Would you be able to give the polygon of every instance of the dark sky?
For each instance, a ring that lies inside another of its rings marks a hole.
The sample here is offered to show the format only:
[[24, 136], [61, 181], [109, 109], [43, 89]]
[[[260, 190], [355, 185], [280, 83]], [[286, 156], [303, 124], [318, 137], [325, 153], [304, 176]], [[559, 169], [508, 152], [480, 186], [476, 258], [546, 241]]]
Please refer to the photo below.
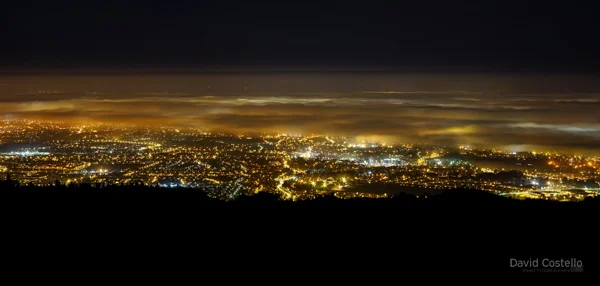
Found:
[[[0, 118], [33, 118], [137, 124], [166, 124], [238, 131], [273, 131], [371, 136], [392, 142], [427, 142], [481, 146], [500, 146], [511, 150], [544, 149], [592, 150], [600, 155], [600, 115], [595, 111], [600, 104], [600, 45], [596, 6], [577, 1], [560, 2], [554, 1], [396, 1], [385, 4], [368, 1], [309, 2], [305, 1], [135, 1], [22, 1], [0, 5]], [[34, 70], [72, 68], [78, 76], [60, 73], [15, 75], [11, 71]], [[306, 73], [271, 73], [271, 67], [310, 70]], [[170, 70], [196, 69], [209, 72], [172, 75]], [[156, 68], [157, 72], [142, 76], [137, 75], [137, 68]], [[217, 73], [213, 67], [241, 69], [245, 72]], [[400, 70], [407, 72], [363, 72], [365, 68]], [[322, 73], [322, 68], [347, 69], [348, 73]], [[81, 73], [96, 70], [126, 70], [118, 73]], [[442, 72], [421, 74], [424, 69]], [[476, 73], [485, 70], [505, 72]], [[264, 69], [269, 72], [246, 72]]]
[[596, 7], [575, 1], [396, 1], [384, 5], [371, 1], [329, 1], [325, 4], [317, 2], [295, 1], [266, 2], [244, 1], [106, 1], [18, 1], [2, 4], [2, 38], [0, 64], [4, 67], [117, 67], [140, 66], [198, 67], [211, 66], [374, 66], [413, 67], [489, 67], [528, 70], [598, 71], [600, 64]]

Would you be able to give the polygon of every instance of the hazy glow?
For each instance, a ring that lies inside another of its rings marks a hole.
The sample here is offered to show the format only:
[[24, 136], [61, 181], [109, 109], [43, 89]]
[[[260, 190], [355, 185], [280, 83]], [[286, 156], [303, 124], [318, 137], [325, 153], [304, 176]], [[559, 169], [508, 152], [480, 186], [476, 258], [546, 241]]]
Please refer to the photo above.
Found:
[[463, 74], [459, 75], [429, 74], [393, 74], [301, 73], [293, 74], [234, 73], [209, 75], [142, 75], [6, 76], [0, 76], [0, 115], [4, 118], [36, 118], [81, 121], [100, 121], [133, 125], [140, 124], [190, 126], [239, 132], [258, 131], [272, 131], [360, 136], [364, 138], [377, 138], [389, 143], [416, 143], [421, 142], [492, 147], [512, 148], [523, 146], [554, 150], [572, 149], [594, 151], [600, 150], [600, 118], [596, 110], [600, 101], [600, 80], [594, 77], [553, 75]]

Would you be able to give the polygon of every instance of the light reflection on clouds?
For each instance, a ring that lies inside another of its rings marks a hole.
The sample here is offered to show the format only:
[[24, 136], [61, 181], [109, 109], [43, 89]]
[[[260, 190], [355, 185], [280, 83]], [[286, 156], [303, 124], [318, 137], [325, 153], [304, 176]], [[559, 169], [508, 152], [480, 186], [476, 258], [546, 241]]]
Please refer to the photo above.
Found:
[[34, 118], [138, 124], [166, 124], [235, 131], [270, 131], [320, 133], [384, 138], [389, 142], [464, 144], [489, 147], [516, 146], [539, 146], [551, 149], [583, 148], [600, 151], [600, 113], [596, 112], [600, 98], [600, 80], [592, 77], [553, 75], [547, 76], [494, 75], [392, 74], [332, 74], [254, 75], [235, 75], [130, 76], [124, 75], [104, 76], [1, 76], [0, 81], [7, 84], [0, 86], [0, 114], [5, 118]]

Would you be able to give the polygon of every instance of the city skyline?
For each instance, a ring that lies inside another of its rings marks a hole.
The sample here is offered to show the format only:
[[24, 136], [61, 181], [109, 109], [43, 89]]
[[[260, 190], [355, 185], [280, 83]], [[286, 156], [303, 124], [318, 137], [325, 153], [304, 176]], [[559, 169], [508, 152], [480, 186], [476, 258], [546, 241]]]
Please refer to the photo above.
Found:
[[[50, 3], [9, 3], [2, 18], [9, 28], [0, 47], [0, 104], [2, 167], [17, 178], [40, 184], [51, 178], [80, 181], [92, 171], [119, 181], [135, 177], [147, 183], [162, 179], [157, 175], [178, 174], [171, 179], [206, 183], [207, 178], [218, 181], [216, 193], [253, 192], [247, 177], [257, 175], [263, 187], [286, 198], [298, 196], [290, 179], [301, 180], [304, 173], [346, 171], [361, 184], [386, 183], [427, 189], [432, 185], [444, 189], [467, 187], [503, 193], [489, 183], [509, 193], [522, 191], [533, 197], [559, 194], [559, 200], [582, 197], [578, 183], [562, 182], [562, 177], [588, 182], [593, 195], [597, 178], [596, 162], [600, 152], [600, 117], [594, 110], [600, 103], [600, 62], [592, 9], [583, 4], [560, 4], [520, 1], [517, 5], [504, 1], [449, 2], [445, 1], [398, 2], [385, 5], [357, 5], [342, 0], [316, 5], [309, 3], [260, 3], [228, 5], [217, 1], [84, 2], [59, 1]], [[326, 190], [337, 193], [347, 188], [332, 174], [326, 188], [298, 187], [312, 195]], [[492, 168], [482, 161], [493, 158], [511, 163], [501, 168]], [[222, 158], [221, 162], [206, 163], [198, 158]], [[105, 165], [114, 161], [127, 165], [118, 169]], [[542, 189], [541, 181], [551, 182], [553, 190]], [[512, 175], [511, 183], [497, 178]], [[398, 180], [398, 173], [409, 179]]]
[[[202, 280], [227, 282], [234, 278], [273, 278], [287, 285], [312, 276], [346, 278], [369, 277], [369, 285], [386, 276], [396, 281], [406, 273], [458, 273], [472, 277], [491, 272], [596, 272], [598, 256], [592, 251], [597, 244], [593, 232], [600, 203], [600, 54], [598, 5], [592, 1], [479, 0], [315, 1], [129, 0], [4, 1], [0, 7], [0, 204], [9, 226], [4, 229], [8, 254], [6, 263], [28, 273], [19, 277], [44, 276], [36, 267], [61, 266], [52, 274], [93, 280], [111, 273], [135, 273], [138, 280], [174, 266], [177, 275], [191, 273]], [[90, 275], [72, 270], [71, 263], [99, 272]]]
[[484, 150], [462, 145], [458, 146], [392, 144], [349, 137], [271, 133], [236, 134], [213, 132], [196, 128], [140, 127], [126, 127], [110, 124], [90, 124], [80, 125], [57, 122], [25, 120], [2, 120], [0, 126], [0, 172], [7, 173], [7, 182], [17, 182], [28, 187], [66, 186], [77, 187], [94, 186], [98, 189], [119, 186], [143, 186], [194, 189], [210, 197], [227, 201], [264, 192], [279, 196], [283, 200], [299, 201], [316, 199], [329, 194], [341, 199], [358, 198], [388, 198], [403, 193], [424, 197], [455, 189], [475, 189], [506, 197], [567, 201], [579, 201], [597, 196], [600, 188], [597, 178], [600, 171], [600, 158], [538, 152], [510, 152], [490, 149]]

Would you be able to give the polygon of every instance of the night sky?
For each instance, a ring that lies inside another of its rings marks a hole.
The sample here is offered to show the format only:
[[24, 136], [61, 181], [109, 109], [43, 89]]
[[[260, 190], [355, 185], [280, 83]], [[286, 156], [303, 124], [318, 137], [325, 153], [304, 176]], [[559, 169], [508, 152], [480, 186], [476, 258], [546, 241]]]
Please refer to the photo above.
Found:
[[349, 135], [395, 143], [434, 143], [504, 148], [512, 151], [539, 150], [570, 151], [600, 154], [600, 88], [600, 48], [595, 7], [584, 3], [541, 1], [397, 1], [393, 4], [339, 1], [326, 4], [301, 1], [278, 4], [274, 2], [248, 3], [217, 1], [17, 1], [2, 5], [2, 43], [0, 47], [0, 116], [5, 119], [34, 118], [80, 122], [103, 122], [136, 125], [159, 124], [240, 132], [271, 131]]
[[2, 6], [2, 39], [0, 64], [6, 67], [127, 67], [136, 66], [189, 67], [193, 68], [220, 66], [333, 67], [382, 66], [408, 69], [421, 68], [431, 69], [446, 68], [538, 71], [577, 71], [596, 72], [600, 64], [596, 10], [593, 5], [572, 1], [396, 1], [386, 4], [368, 1], [329, 1], [325, 3], [301, 1], [187, 1], [15, 1]]

